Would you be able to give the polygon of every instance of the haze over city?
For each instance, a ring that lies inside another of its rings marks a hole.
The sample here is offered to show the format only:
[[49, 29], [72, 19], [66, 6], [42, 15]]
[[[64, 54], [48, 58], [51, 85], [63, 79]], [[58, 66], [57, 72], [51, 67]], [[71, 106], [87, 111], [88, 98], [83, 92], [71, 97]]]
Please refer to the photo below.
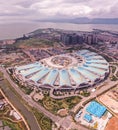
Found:
[[38, 0], [0, 0], [0, 130], [118, 130], [118, 6], [118, 0]]
[[118, 0], [110, 1], [112, 0], [54, 0], [56, 1], [48, 0], [7, 0], [1, 0], [0, 3], [0, 23], [21, 22], [26, 22], [38, 19], [46, 19], [55, 18], [53, 19], [60, 18], [76, 18], [80, 17], [97, 18], [118, 18], [118, 10], [117, 6], [118, 4]]

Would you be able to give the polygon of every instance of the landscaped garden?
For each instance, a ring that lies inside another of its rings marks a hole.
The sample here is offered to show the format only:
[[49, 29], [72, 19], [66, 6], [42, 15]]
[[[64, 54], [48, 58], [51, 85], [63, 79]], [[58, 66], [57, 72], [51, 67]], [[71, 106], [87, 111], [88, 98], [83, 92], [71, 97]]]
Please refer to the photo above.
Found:
[[20, 129], [25, 130], [26, 130], [26, 127], [23, 121], [17, 121], [13, 118], [15, 117], [10, 116], [10, 112], [12, 108], [10, 106], [6, 106], [1, 110], [0, 111], [0, 121], [2, 121], [2, 126], [0, 127], [5, 128], [7, 125], [10, 129], [11, 127], [11, 130], [22, 130]]
[[81, 101], [81, 98], [79, 96], [75, 96], [62, 99], [54, 99], [48, 96], [45, 96], [42, 101], [39, 102], [48, 110], [55, 114], [57, 114], [57, 111], [61, 109], [70, 109], [75, 106], [75, 105]]
[[21, 122], [17, 123], [13, 122], [9, 120], [5, 120], [7, 119], [3, 120], [3, 126], [6, 127], [4, 126], [8, 126], [12, 129], [10, 130], [22, 130], [20, 129], [24, 130], [27, 128], [23, 128], [20, 123]]
[[41, 130], [52, 130], [52, 121], [42, 113], [37, 110], [33, 108], [32, 110], [38, 122], [40, 127], [41, 127]]

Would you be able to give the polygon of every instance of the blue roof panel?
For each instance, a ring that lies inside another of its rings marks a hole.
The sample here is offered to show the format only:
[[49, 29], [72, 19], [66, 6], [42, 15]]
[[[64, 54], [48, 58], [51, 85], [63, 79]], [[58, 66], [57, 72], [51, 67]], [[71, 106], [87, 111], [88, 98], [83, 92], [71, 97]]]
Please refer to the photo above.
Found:
[[92, 120], [92, 116], [88, 114], [86, 114], [85, 113], [84, 118], [87, 122], [90, 122]]
[[92, 103], [91, 101], [89, 105], [86, 109], [86, 111], [91, 114], [97, 117], [101, 118], [106, 111], [107, 110], [105, 106], [102, 105], [95, 101], [92, 101]]

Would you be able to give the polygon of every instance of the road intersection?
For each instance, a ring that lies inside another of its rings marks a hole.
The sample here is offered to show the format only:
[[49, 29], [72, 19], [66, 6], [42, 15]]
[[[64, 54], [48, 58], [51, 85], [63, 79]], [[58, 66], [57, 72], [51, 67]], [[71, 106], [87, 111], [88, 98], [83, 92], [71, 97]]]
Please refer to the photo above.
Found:
[[[65, 129], [63, 130], [69, 130], [71, 126], [72, 127], [75, 126], [79, 128], [81, 130], [86, 130], [88, 129], [80, 125], [76, 125], [73, 120], [72, 117], [73, 116], [69, 116], [62, 118], [51, 113], [42, 106], [41, 105], [36, 103], [37, 102], [34, 102], [32, 98], [24, 93], [23, 92], [18, 86], [15, 82], [12, 81], [9, 75], [4, 67], [0, 67], [0, 71], [4, 74], [4, 76], [8, 81], [14, 89], [22, 98], [25, 102], [32, 107], [36, 108], [38, 110], [48, 117], [56, 124], [58, 124], [56, 125]], [[95, 98], [102, 93], [108, 90], [114, 86], [118, 84], [118, 81], [114, 82], [111, 82], [111, 80], [108, 84], [96, 91], [97, 92], [92, 93], [92, 95], [88, 97], [84, 97], [79, 104], [76, 105], [71, 111], [74, 113], [76, 113], [79, 107], [82, 106], [84, 105], [82, 104], [89, 100], [93, 98]], [[30, 127], [32, 124], [32, 122], [30, 122]], [[38, 128], [35, 129], [36, 130], [40, 130], [40, 128], [36, 129]], [[34, 129], [34, 128], [31, 128], [31, 130], [35, 130]], [[32, 114], [31, 112], [28, 114]], [[14, 95], [13, 91], [12, 94]], [[21, 100], [17, 101], [20, 102], [20, 101]], [[29, 119], [30, 118], [26, 119], [29, 120]], [[35, 123], [36, 125], [36, 122]]]

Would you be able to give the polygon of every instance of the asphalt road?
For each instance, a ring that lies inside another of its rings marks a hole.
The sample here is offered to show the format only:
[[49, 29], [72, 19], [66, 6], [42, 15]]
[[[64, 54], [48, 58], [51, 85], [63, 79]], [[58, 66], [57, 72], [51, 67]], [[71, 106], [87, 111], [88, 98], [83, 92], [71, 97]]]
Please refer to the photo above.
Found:
[[38, 125], [36, 120], [32, 112], [28, 110], [25, 106], [25, 104], [24, 106], [22, 102], [21, 104], [21, 101], [19, 99], [10, 88], [6, 85], [5, 86], [4, 80], [2, 81], [0, 81], [0, 87], [4, 92], [5, 94], [13, 105], [21, 112], [21, 115], [22, 113], [28, 123], [31, 129], [32, 130], [42, 130], [38, 127], [40, 126]]
[[[4, 67], [0, 67], [1, 72], [3, 72], [4, 76], [9, 82], [13, 88], [14, 88], [17, 93], [19, 93], [19, 95], [21, 95], [23, 100], [27, 102], [30, 106], [34, 107], [44, 114], [52, 120], [53, 122], [58, 123], [60, 119], [61, 121], [61, 118], [60, 117], [53, 114], [47, 110], [42, 106], [41, 105], [36, 103], [37, 102], [34, 102], [32, 98], [27, 95], [19, 88], [17, 84], [12, 81], [10, 77], [6, 71]], [[40, 130], [38, 129], [31, 129], [34, 130]], [[12, 94], [14, 94], [13, 91]], [[20, 101], [19, 99], [18, 103]]]
[[79, 104], [78, 104], [71, 110], [75, 113], [76, 113], [79, 107], [80, 108], [81, 107], [83, 103], [84, 103], [88, 100], [96, 97], [100, 94], [106, 91], [116, 85], [118, 85], [118, 81], [109, 81], [105, 86], [91, 94], [89, 97], [84, 97]]
[[19, 95], [21, 95], [23, 100], [25, 100], [30, 106], [34, 107], [39, 110], [39, 111], [43, 113], [48, 117], [54, 122], [58, 122], [61, 118], [60, 117], [55, 115], [51, 113], [42, 106], [41, 105], [36, 103], [37, 102], [34, 102], [32, 98], [25, 94], [18, 86], [18, 85], [13, 82], [10, 78], [10, 77], [4, 68], [0, 68], [0, 70], [4, 73], [4, 77], [8, 80], [11, 85], [15, 90], [18, 94], [19, 92]]
[[[55, 115], [46, 110], [46, 109], [35, 102], [27, 95], [22, 92], [17, 85], [18, 84], [16, 84], [12, 81], [4, 68], [0, 68], [0, 69], [4, 74], [4, 75], [15, 90], [21, 95], [22, 95], [22, 97], [29, 105], [34, 107], [36, 108], [43, 113], [48, 117], [54, 122], [59, 124], [59, 125], [67, 128], [67, 123], [66, 119], [64, 120], [58, 116]], [[22, 104], [18, 98], [18, 97], [15, 96], [14, 92], [11, 91], [9, 87], [5, 87], [3, 84], [2, 88], [11, 101], [12, 103], [13, 101], [15, 105], [16, 103], [16, 107], [21, 109], [21, 111], [23, 114], [27, 119], [29, 124], [30, 124], [31, 128], [31, 130], [39, 130], [38, 125], [36, 122], [36, 121], [32, 113], [28, 111], [26, 107]], [[80, 106], [82, 106], [82, 104], [91, 98], [93, 98], [105, 91], [109, 89], [113, 86], [117, 84], [118, 84], [118, 81], [114, 82], [108, 82], [108, 84], [103, 87], [99, 90], [98, 90], [95, 92], [90, 96], [86, 98], [83, 98], [80, 103], [75, 106], [75, 107], [71, 110], [75, 113]], [[72, 121], [68, 120], [68, 122], [70, 125]], [[80, 126], [80, 128], [83, 128], [83, 126]]]

